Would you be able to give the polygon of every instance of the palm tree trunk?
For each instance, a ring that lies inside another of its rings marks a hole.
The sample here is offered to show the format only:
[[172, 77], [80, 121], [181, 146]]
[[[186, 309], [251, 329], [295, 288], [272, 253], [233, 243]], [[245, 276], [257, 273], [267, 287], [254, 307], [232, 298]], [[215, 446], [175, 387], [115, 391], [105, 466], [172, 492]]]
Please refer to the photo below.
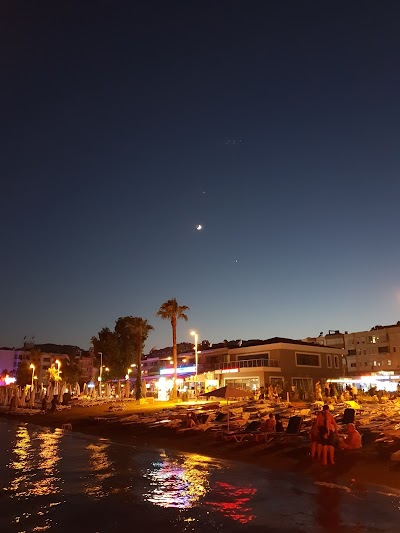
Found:
[[143, 325], [139, 324], [138, 333], [138, 341], [137, 362], [137, 366], [136, 389], [136, 400], [140, 400], [142, 396], [142, 377], [141, 364], [142, 342], [142, 326]]
[[176, 316], [172, 316], [171, 320], [173, 339], [173, 353], [174, 375], [174, 379], [172, 393], [172, 399], [175, 401], [177, 398], [177, 336], [176, 332], [177, 322]]

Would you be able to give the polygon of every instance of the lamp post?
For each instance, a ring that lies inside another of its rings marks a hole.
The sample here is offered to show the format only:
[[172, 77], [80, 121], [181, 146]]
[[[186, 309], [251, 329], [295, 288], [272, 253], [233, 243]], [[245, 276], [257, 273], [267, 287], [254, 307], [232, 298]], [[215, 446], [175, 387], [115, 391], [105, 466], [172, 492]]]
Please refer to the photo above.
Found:
[[33, 364], [31, 364], [30, 367], [30, 369], [32, 369], [31, 387], [31, 390], [33, 390], [34, 380], [35, 365]]
[[59, 381], [60, 379], [60, 371], [61, 363], [58, 359], [54, 362], [57, 364], [57, 377]]
[[196, 379], [195, 386], [195, 391], [197, 397], [197, 383], [198, 377], [197, 379], [198, 371], [198, 352], [197, 348], [198, 344], [198, 335], [196, 331], [191, 331], [191, 335], [194, 336], [195, 346], [194, 344], [195, 356], [195, 381]]
[[103, 366], [102, 362], [103, 360], [103, 356], [102, 352], [98, 352], [98, 355], [100, 355], [100, 360], [101, 358], [100, 364], [100, 368], [98, 380], [99, 382], [99, 395], [101, 398], [102, 394], [102, 370]]

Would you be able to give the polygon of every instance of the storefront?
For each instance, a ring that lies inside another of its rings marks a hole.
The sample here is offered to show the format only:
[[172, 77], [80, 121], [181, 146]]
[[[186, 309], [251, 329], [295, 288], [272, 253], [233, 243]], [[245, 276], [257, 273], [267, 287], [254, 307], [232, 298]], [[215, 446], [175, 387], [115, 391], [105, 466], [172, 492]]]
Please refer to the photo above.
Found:
[[357, 388], [367, 392], [371, 387], [375, 387], [377, 390], [391, 392], [399, 391], [397, 390], [400, 385], [400, 375], [396, 375], [393, 371], [382, 371], [367, 375], [347, 377], [344, 377], [336, 379], [328, 379], [327, 382], [334, 383], [344, 388], [348, 385], [356, 384]]
[[230, 368], [228, 369], [215, 370], [216, 377], [220, 377], [220, 386], [230, 386], [247, 390], [252, 391], [258, 390], [262, 382], [262, 378], [259, 374], [255, 369]]

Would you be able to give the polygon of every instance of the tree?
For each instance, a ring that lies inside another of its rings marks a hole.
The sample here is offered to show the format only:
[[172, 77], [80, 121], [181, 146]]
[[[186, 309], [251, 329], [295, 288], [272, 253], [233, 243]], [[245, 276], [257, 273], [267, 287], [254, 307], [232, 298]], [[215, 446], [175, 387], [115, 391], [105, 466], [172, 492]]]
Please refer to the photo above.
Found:
[[79, 359], [70, 356], [69, 358], [64, 358], [63, 363], [63, 370], [62, 379], [67, 382], [73, 385], [76, 383], [81, 381], [82, 377], [82, 370], [79, 364]]
[[133, 346], [134, 359], [137, 367], [136, 384], [136, 399], [139, 400], [142, 395], [142, 383], [141, 360], [144, 344], [147, 339], [149, 332], [154, 329], [148, 322], [147, 320], [140, 317], [125, 317], [124, 319], [120, 319], [117, 321], [116, 330], [121, 331], [121, 337], [129, 337], [129, 345]]
[[103, 365], [110, 368], [110, 377], [119, 378], [123, 377], [132, 364], [136, 362], [138, 370], [141, 373], [141, 368], [140, 363], [143, 344], [147, 338], [149, 331], [153, 329], [146, 320], [140, 317], [127, 316], [118, 318], [113, 332], [108, 328], [104, 328], [99, 332], [98, 337], [92, 337], [92, 342], [94, 350], [96, 354], [102, 353]]
[[[109, 374], [110, 378], [117, 378], [121, 376], [121, 372], [120, 371], [122, 366], [119, 360], [119, 348], [118, 337], [115, 331], [111, 331], [108, 327], [104, 328], [98, 333], [98, 337], [92, 337], [91, 341], [97, 358], [99, 353], [103, 353], [103, 365], [110, 368], [110, 372]], [[97, 360], [98, 366], [100, 366], [100, 360], [98, 357]]]
[[182, 319], [186, 321], [189, 320], [185, 312], [191, 309], [187, 306], [183, 305], [179, 305], [175, 297], [167, 301], [162, 304], [157, 312], [157, 316], [158, 316], [165, 320], [170, 320], [171, 325], [172, 329], [173, 345], [173, 353], [174, 375], [174, 379], [172, 393], [172, 399], [176, 401], [177, 395], [177, 337], [176, 333], [177, 327], [177, 320]]
[[26, 385], [31, 383], [32, 377], [32, 371], [30, 368], [30, 362], [28, 361], [21, 361], [18, 365], [17, 372], [16, 381], [17, 379], [17, 384], [23, 387]]

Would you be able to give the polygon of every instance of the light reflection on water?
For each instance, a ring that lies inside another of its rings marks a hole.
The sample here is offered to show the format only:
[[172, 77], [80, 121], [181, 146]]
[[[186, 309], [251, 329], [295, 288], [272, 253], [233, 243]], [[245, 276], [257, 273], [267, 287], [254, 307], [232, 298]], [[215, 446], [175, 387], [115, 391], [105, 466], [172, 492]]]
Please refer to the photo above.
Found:
[[86, 450], [88, 450], [90, 455], [89, 458], [89, 469], [92, 474], [89, 478], [85, 488], [85, 492], [88, 497], [92, 497], [96, 499], [103, 498], [108, 495], [108, 492], [104, 486], [105, 481], [114, 475], [114, 465], [107, 455], [107, 451], [110, 445], [107, 443], [103, 443], [91, 443], [86, 446]]
[[[57, 475], [57, 464], [60, 459], [58, 452], [58, 446], [61, 436], [60, 432], [55, 433], [51, 433], [47, 431], [40, 431], [30, 434], [26, 425], [20, 425], [16, 433], [16, 440], [12, 451], [13, 457], [8, 467], [16, 472], [10, 486], [10, 495], [13, 497], [20, 497], [33, 495], [38, 496], [58, 493], [60, 489], [58, 485], [60, 479]], [[39, 477], [37, 474], [38, 471], [42, 473]]]
[[206, 494], [209, 489], [210, 465], [210, 459], [206, 457], [198, 455], [192, 455], [184, 457], [183, 461], [175, 457], [168, 456], [166, 452], [161, 452], [161, 461], [151, 463], [152, 467], [143, 476], [150, 480], [150, 490], [143, 494], [143, 499], [162, 507], [173, 507], [181, 509], [185, 509], [191, 507], [202, 497]]
[[163, 531], [209, 533], [228, 531], [232, 533], [250, 531], [253, 527], [276, 531], [331, 531], [332, 527], [346, 531], [393, 531], [393, 524], [399, 517], [400, 497], [394, 490], [391, 494], [369, 490], [359, 491], [335, 489], [328, 483], [316, 485], [306, 479], [289, 474], [274, 474], [256, 467], [211, 459], [205, 456], [135, 448], [116, 444], [104, 439], [42, 428], [0, 419], [0, 531], [10, 533], [34, 531], [66, 531], [71, 529], [76, 533], [106, 533], [117, 529], [121, 532], [126, 531], [134, 514], [135, 526], [150, 527], [162, 526]]

